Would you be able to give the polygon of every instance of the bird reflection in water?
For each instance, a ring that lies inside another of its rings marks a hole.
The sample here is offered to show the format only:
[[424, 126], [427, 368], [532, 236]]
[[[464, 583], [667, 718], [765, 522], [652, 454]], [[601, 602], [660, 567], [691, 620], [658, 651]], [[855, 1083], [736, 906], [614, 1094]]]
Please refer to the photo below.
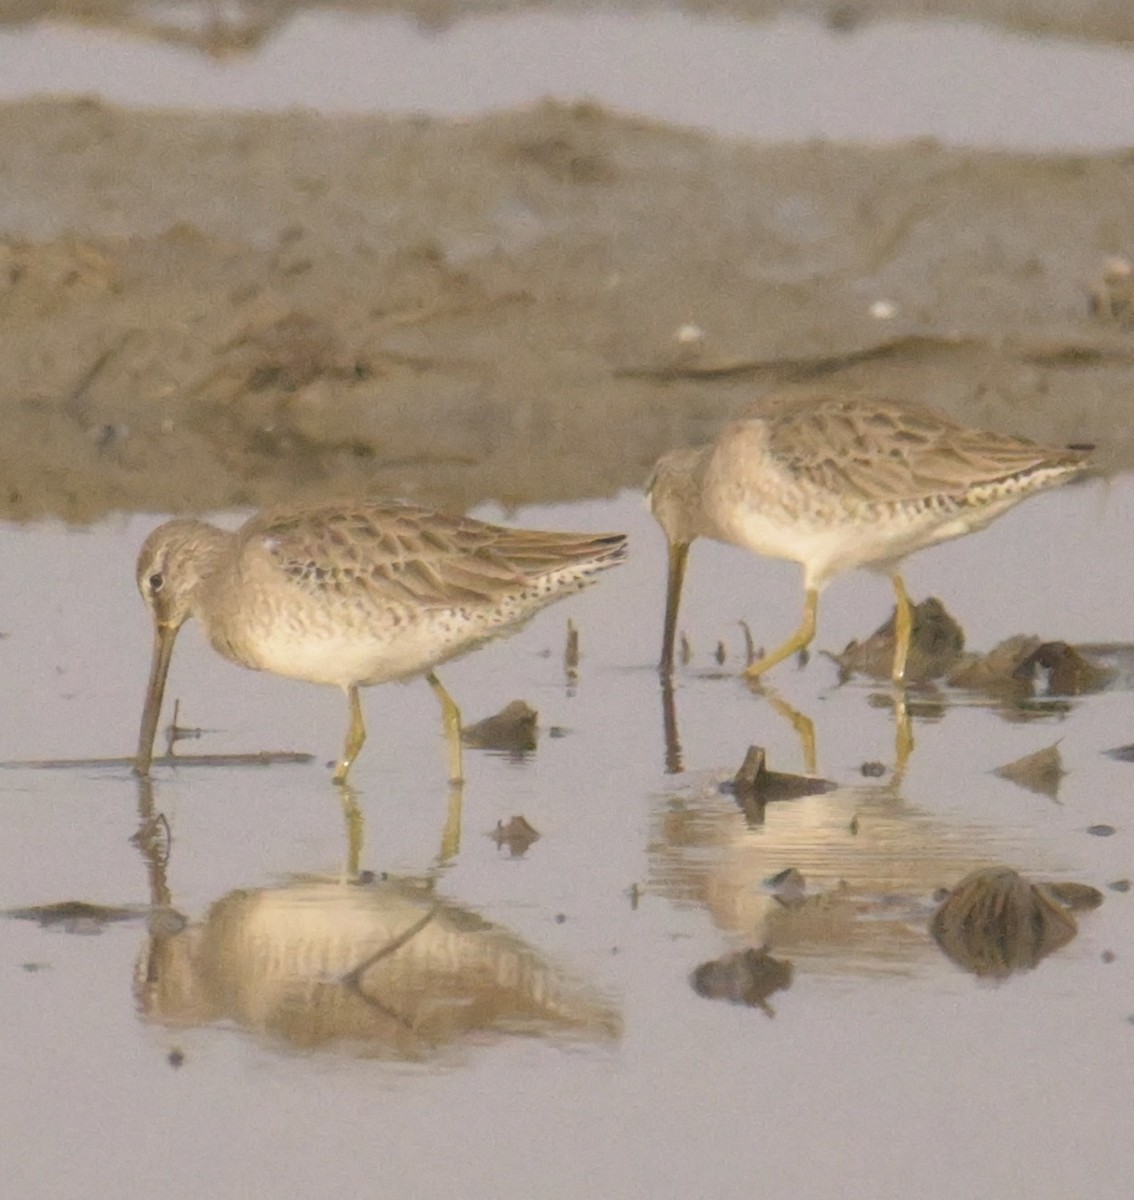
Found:
[[703, 907], [719, 931], [780, 959], [794, 962], [795, 972], [857, 974], [908, 970], [912, 963], [934, 961], [927, 929], [934, 908], [933, 895], [943, 881], [961, 878], [989, 853], [976, 830], [969, 841], [958, 827], [908, 805], [892, 772], [884, 781], [841, 786], [828, 792], [769, 802], [756, 823], [720, 787], [702, 784], [666, 794], [665, 804], [656, 810], [649, 838], [650, 867], [647, 884], [651, 894], [680, 904]]
[[[391, 878], [350, 871], [337, 878], [300, 875], [277, 887], [236, 889], [212, 904], [201, 922], [154, 921], [136, 972], [136, 1001], [145, 1018], [171, 1027], [194, 1027], [226, 1022], [298, 1049], [337, 1048], [365, 1057], [421, 1061], [439, 1058], [474, 1035], [523, 1035], [600, 1042], [619, 1037], [622, 1023], [616, 1006], [596, 989], [569, 977], [520, 937], [437, 894], [433, 877]], [[137, 841], [147, 862], [155, 910], [172, 911], [165, 871], [169, 850], [147, 781], [143, 781], [143, 832]], [[360, 826], [347, 810], [349, 857], [361, 844]]]
[[[684, 770], [683, 754], [680, 736], [674, 679], [671, 673], [660, 673], [660, 692], [663, 722], [664, 770], [666, 774], [681, 774]], [[791, 724], [799, 737], [804, 769], [809, 774], [814, 774], [817, 769], [816, 735], [813, 721], [770, 689], [763, 689], [762, 693], [778, 714]]]
[[[803, 769], [806, 776], [813, 777], [818, 775], [818, 746], [816, 729], [813, 719], [791, 704], [765, 684], [760, 694], [781, 718], [790, 723], [799, 740]], [[671, 673], [661, 673], [660, 678], [660, 695], [662, 711], [663, 755], [664, 772], [668, 775], [682, 774], [685, 770], [674, 679]], [[897, 694], [886, 699], [893, 704], [895, 716], [895, 745], [894, 776], [899, 781], [904, 777], [914, 746], [910, 706], [904, 694]]]

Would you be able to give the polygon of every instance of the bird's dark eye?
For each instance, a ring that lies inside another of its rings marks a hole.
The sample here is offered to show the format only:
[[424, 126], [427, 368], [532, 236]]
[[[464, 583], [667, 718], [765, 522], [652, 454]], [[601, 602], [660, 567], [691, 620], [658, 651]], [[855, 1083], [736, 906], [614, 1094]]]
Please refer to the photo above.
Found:
[[151, 594], [155, 594], [159, 592], [164, 585], [164, 578], [163, 574], [159, 572], [155, 572], [149, 576], [147, 583]]

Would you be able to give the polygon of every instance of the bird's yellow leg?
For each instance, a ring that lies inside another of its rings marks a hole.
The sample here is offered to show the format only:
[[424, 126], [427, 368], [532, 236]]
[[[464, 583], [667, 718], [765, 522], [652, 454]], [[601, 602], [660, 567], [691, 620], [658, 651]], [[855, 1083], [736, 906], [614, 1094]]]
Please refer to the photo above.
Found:
[[893, 781], [896, 787], [903, 778], [914, 747], [913, 725], [909, 712], [904, 688], [895, 688], [894, 707], [896, 727], [895, 732], [895, 763]]
[[892, 577], [896, 600], [894, 631], [895, 649], [892, 670], [892, 680], [894, 685], [895, 739], [895, 763], [894, 778], [899, 781], [903, 777], [914, 746], [912, 719], [909, 713], [904, 684], [912, 636], [913, 614], [911, 603], [901, 575], [896, 572]]
[[357, 879], [364, 837], [364, 819], [363, 814], [357, 802], [357, 795], [352, 787], [344, 783], [341, 792], [341, 800], [347, 831], [347, 857], [345, 877], [349, 882]]
[[773, 666], [803, 649], [813, 640], [816, 630], [819, 594], [817, 589], [809, 588], [806, 592], [804, 615], [802, 623], [796, 631], [785, 643], [750, 666], [744, 672], [744, 676], [749, 679], [756, 679]]
[[449, 781], [453, 784], [461, 784], [464, 778], [463, 773], [461, 735], [461, 715], [458, 706], [441, 683], [434, 672], [430, 671], [425, 677], [441, 703], [449, 769]]
[[895, 651], [892, 669], [892, 679], [896, 684], [904, 681], [912, 634], [912, 613], [910, 601], [901, 575], [896, 573], [892, 577], [896, 600], [895, 629]]
[[789, 703], [770, 689], [765, 689], [763, 694], [779, 715], [790, 722], [800, 741], [805, 773], [813, 775], [817, 773], [817, 743], [814, 723], [812, 719]]
[[340, 785], [344, 785], [350, 768], [361, 750], [366, 738], [366, 731], [361, 706], [358, 685], [350, 685], [347, 690], [350, 710], [350, 722], [342, 756], [333, 776], [333, 783]]
[[457, 856], [460, 848], [462, 818], [463, 790], [458, 783], [450, 786], [446, 818], [442, 833], [439, 861], [441, 865], [447, 864]]

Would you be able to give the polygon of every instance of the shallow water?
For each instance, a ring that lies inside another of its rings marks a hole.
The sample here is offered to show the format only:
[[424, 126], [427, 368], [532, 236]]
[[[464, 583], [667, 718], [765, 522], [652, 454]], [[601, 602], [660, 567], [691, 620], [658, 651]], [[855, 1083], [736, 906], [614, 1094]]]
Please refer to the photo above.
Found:
[[[684, 771], [668, 774], [656, 661], [664, 569], [663, 543], [638, 494], [606, 502], [505, 514], [524, 526], [627, 529], [634, 541], [631, 561], [513, 638], [451, 665], [442, 676], [471, 721], [521, 696], [540, 712], [539, 750], [522, 760], [469, 750], [460, 849], [438, 866], [449, 803], [436, 702], [423, 683], [375, 688], [365, 697], [371, 735], [354, 773], [363, 825], [359, 883], [348, 881], [349, 828], [325, 763], [339, 749], [346, 709], [338, 693], [239, 670], [215, 657], [192, 626], [182, 635], [169, 685], [184, 724], [206, 728], [182, 753], [304, 748], [318, 756], [310, 766], [157, 770], [152, 805], [164, 816], [147, 851], [130, 841], [139, 824], [137, 784], [124, 769], [4, 770], [0, 775], [0, 908], [73, 900], [139, 908], [133, 920], [47, 928], [27, 919], [0, 920], [1, 1165], [11, 1194], [41, 1197], [363, 1194], [584, 1197], [764, 1194], [852, 1197], [917, 1195], [1126, 1196], [1131, 1170], [1133, 896], [1107, 887], [1133, 873], [1128, 815], [1134, 768], [1101, 753], [1134, 739], [1128, 689], [1070, 700], [1064, 712], [1025, 722], [958, 695], [937, 720], [919, 720], [905, 778], [863, 778], [863, 761], [894, 762], [894, 719], [866, 684], [840, 686], [824, 658], [776, 671], [775, 692], [815, 720], [820, 771], [841, 786], [832, 793], [771, 805], [755, 826], [715, 786], [759, 742], [776, 770], [799, 771], [802, 750], [790, 724], [713, 660], [717, 638], [729, 643], [728, 672], [740, 668], [740, 617], [771, 643], [794, 625], [800, 602], [797, 568], [707, 543], [694, 546], [684, 618], [695, 656], [679, 674], [675, 703]], [[0, 657], [7, 682], [0, 760], [110, 756], [132, 751], [149, 653], [148, 621], [132, 582], [135, 548], [157, 518], [134, 517], [88, 530], [4, 527]], [[1090, 483], [1030, 501], [985, 532], [912, 559], [907, 577], [914, 596], [941, 595], [978, 650], [1020, 630], [1075, 641], [1134, 641], [1128, 606], [1134, 566], [1125, 549], [1134, 485]], [[1034, 970], [993, 985], [946, 961], [925, 931], [934, 888], [997, 861], [1039, 878], [1080, 879], [1104, 890], [1103, 907], [1080, 917], [1080, 935]], [[793, 975], [758, 1008], [701, 999], [688, 982], [696, 965], [764, 942]], [[832, 650], [871, 631], [890, 611], [888, 583], [865, 574], [838, 580], [824, 596], [818, 645]], [[1054, 801], [990, 774], [991, 768], [1058, 740], [1067, 774]], [[802, 870], [812, 902], [795, 910], [772, 898], [763, 881], [788, 866]], [[543, 835], [518, 858], [486, 835], [519, 812]], [[571, 685], [562, 659], [567, 617], [579, 626], [583, 659]], [[401, 936], [410, 952], [399, 975], [388, 946]]]
[[438, 35], [396, 16], [349, 16], [322, 11], [300, 14], [267, 39], [255, 55], [215, 61], [188, 48], [69, 27], [48, 26], [0, 33], [0, 101], [47, 94], [96, 94], [108, 101], [143, 107], [275, 111], [298, 107], [326, 113], [416, 113], [459, 118], [538, 102], [548, 95], [564, 101], [592, 99], [617, 110], [740, 137], [789, 142], [813, 138], [877, 142], [931, 136], [952, 144], [1040, 151], [1117, 149], [1130, 144], [1129, 97], [1134, 91], [1134, 55], [1131, 50], [1054, 38], [1032, 38], [959, 22], [918, 20], [879, 22], [845, 34], [799, 16], [755, 23], [674, 12], [559, 14], [531, 11], [462, 22]]

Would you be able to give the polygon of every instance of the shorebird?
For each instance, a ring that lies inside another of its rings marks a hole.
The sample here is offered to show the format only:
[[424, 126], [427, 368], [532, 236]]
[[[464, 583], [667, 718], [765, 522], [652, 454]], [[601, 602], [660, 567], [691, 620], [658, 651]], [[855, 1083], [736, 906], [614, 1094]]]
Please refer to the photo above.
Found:
[[651, 510], [668, 540], [668, 576], [661, 670], [671, 672], [679, 601], [690, 544], [700, 535], [803, 565], [805, 602], [802, 624], [783, 644], [748, 667], [744, 674], [753, 680], [810, 643], [815, 633], [820, 592], [838, 573], [864, 566], [891, 574], [897, 601], [893, 679], [904, 679], [911, 629], [910, 604], [899, 568], [905, 556], [930, 545], [978, 530], [1031, 494], [1061, 485], [1085, 471], [1089, 447], [1061, 448], [963, 426], [926, 408], [863, 394], [820, 392], [777, 394], [762, 399], [706, 446], [672, 451], [658, 460], [647, 488]]
[[170, 520], [151, 533], [140, 550], [136, 583], [154, 618], [154, 647], [135, 764], [137, 774], [147, 776], [173, 646], [179, 629], [192, 616], [200, 620], [213, 647], [226, 659], [247, 667], [344, 689], [349, 700], [350, 724], [333, 780], [342, 785], [366, 738], [359, 687], [424, 675], [442, 704], [452, 781], [461, 780], [460, 711], [433, 671], [437, 665], [518, 629], [547, 604], [579, 590], [626, 556], [626, 538], [620, 534], [541, 532], [508, 528], [396, 501], [368, 500], [276, 508], [254, 516], [233, 533], [191, 518]]

